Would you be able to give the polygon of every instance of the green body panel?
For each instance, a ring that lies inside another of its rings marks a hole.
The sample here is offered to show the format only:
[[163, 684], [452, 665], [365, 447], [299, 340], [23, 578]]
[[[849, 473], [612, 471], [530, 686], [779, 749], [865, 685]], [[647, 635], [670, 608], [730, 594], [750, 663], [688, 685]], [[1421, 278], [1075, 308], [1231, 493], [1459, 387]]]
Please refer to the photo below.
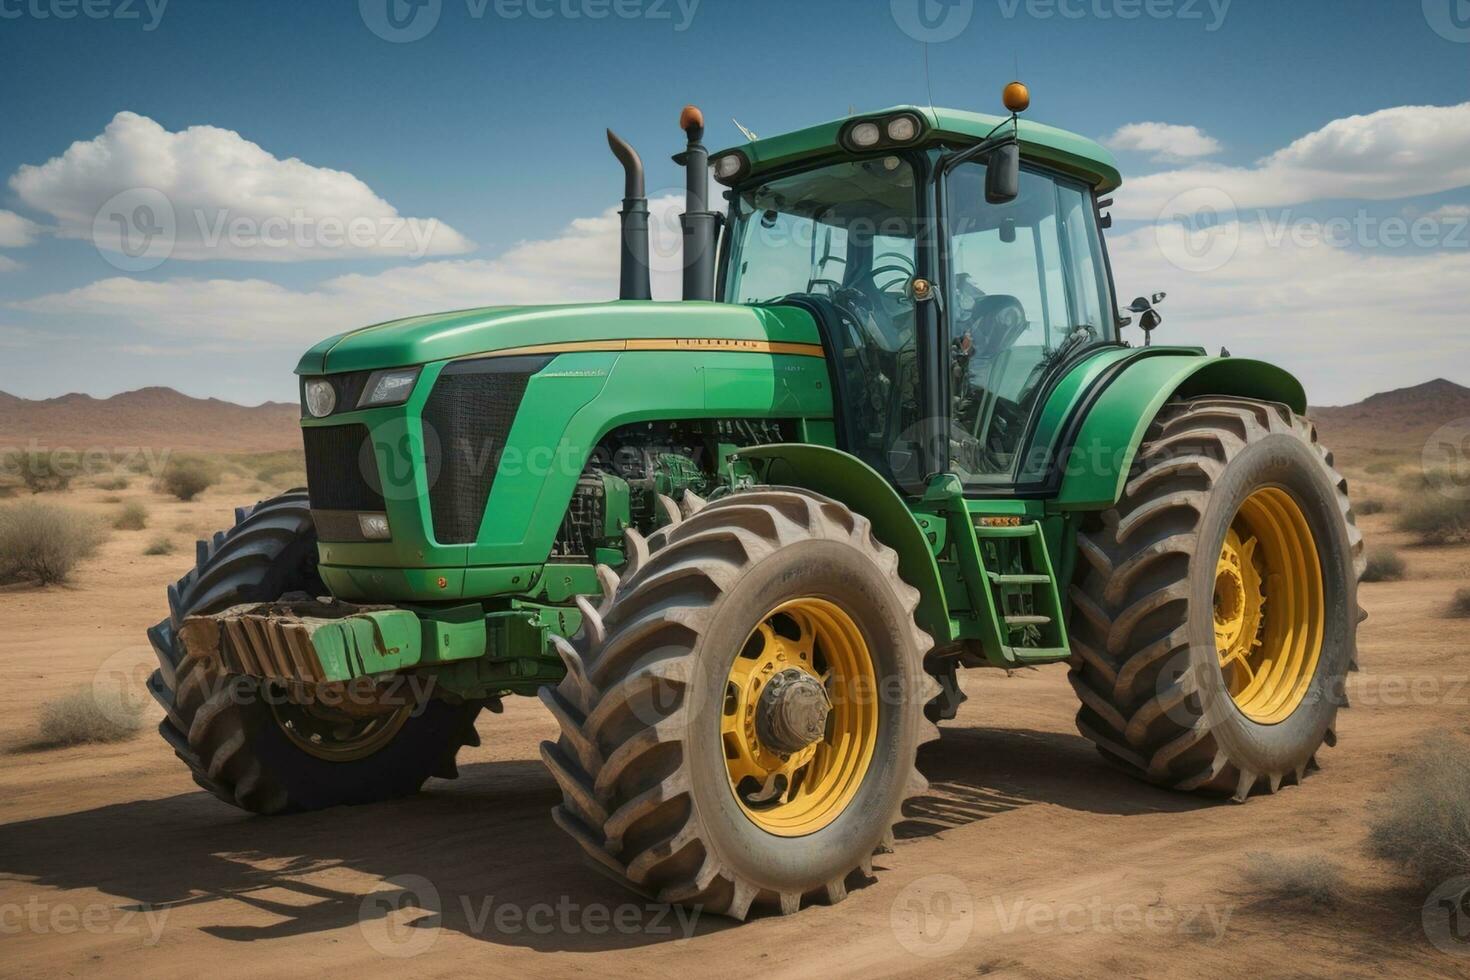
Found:
[[1120, 375], [1107, 386], [1090, 409], [1064, 463], [1064, 477], [1055, 504], [1060, 510], [1104, 510], [1120, 498], [1129, 469], [1151, 422], [1170, 397], [1210, 394], [1233, 395], [1283, 403], [1300, 413], [1306, 410], [1305, 395], [1300, 383], [1287, 372], [1268, 363], [1247, 359], [1209, 357], [1190, 349], [1150, 348], [1128, 363]]
[[[925, 121], [930, 133], [921, 144], [937, 137], [956, 144], [976, 143], [984, 139], [1006, 121], [1005, 117], [952, 109], [911, 106], [896, 106], [888, 109], [846, 117], [785, 134], [758, 140], [730, 148], [741, 150], [751, 162], [753, 172], [778, 168], [844, 151], [838, 141], [840, 132], [851, 119], [880, 117], [903, 111], [915, 113]], [[1092, 139], [1022, 118], [1018, 126], [1023, 154], [1081, 177], [1100, 192], [1109, 192], [1120, 185], [1121, 179], [1114, 156]]]
[[808, 314], [792, 308], [757, 308], [718, 303], [613, 301], [604, 303], [514, 307], [492, 307], [428, 315], [385, 322], [328, 338], [308, 351], [298, 363], [296, 374], [334, 373], [422, 364], [541, 345], [641, 339], [700, 338], [819, 344], [816, 325]]
[[303, 426], [365, 423], [372, 433], [382, 485], [393, 538], [388, 542], [325, 543], [320, 546], [321, 573], [335, 596], [356, 601], [429, 601], [545, 593], [551, 601], [564, 601], [576, 592], [597, 590], [590, 565], [573, 575], [568, 566], [543, 566], [585, 463], [600, 439], [613, 428], [644, 420], [742, 417], [814, 420], [830, 431], [831, 391], [824, 359], [811, 356], [730, 351], [671, 350], [559, 354], [530, 380], [508, 436], [475, 544], [443, 545], [434, 540], [423, 454], [422, 408], [445, 362], [427, 365], [412, 396], [404, 406], [340, 413], [323, 420], [303, 420]]

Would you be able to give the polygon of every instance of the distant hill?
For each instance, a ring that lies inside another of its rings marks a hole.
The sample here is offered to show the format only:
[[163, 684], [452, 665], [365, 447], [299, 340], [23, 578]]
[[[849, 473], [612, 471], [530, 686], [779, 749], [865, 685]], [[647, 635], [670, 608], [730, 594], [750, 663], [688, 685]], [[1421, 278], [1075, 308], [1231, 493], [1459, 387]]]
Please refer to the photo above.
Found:
[[[216, 399], [197, 399], [166, 387], [149, 387], [102, 399], [76, 393], [45, 400], [27, 400], [0, 391], [0, 447], [22, 447], [34, 440], [45, 447], [78, 449], [145, 446], [207, 452], [253, 452], [300, 449], [299, 407], [294, 404], [271, 402], [252, 408]], [[1417, 386], [1380, 393], [1348, 406], [1311, 408], [1311, 416], [1318, 422], [1322, 439], [1335, 450], [1351, 453], [1418, 454], [1427, 437], [1441, 425], [1458, 418], [1470, 418], [1470, 389], [1441, 378]]]
[[1470, 389], [1442, 378], [1411, 387], [1375, 394], [1357, 403], [1345, 406], [1311, 408], [1310, 413], [1318, 423], [1322, 440], [1336, 451], [1352, 453], [1376, 452], [1381, 454], [1418, 456], [1425, 442], [1436, 429], [1449, 422], [1470, 417]]
[[253, 408], [221, 400], [193, 398], [167, 387], [148, 387], [102, 399], [75, 393], [44, 400], [28, 400], [0, 391], [0, 448], [24, 447], [34, 441], [43, 448], [106, 449], [141, 447], [203, 452], [256, 452], [300, 449], [299, 405], [271, 402]]

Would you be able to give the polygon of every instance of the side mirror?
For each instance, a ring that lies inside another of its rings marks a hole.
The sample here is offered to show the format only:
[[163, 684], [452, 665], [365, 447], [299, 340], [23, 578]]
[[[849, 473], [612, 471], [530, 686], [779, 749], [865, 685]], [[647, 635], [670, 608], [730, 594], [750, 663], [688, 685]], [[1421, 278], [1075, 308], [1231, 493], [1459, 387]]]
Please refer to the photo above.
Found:
[[987, 167], [985, 192], [987, 203], [995, 205], [1013, 202], [1020, 194], [1020, 152], [1019, 143], [1013, 141], [1004, 144], [990, 153]]
[[1152, 295], [1152, 299], [1145, 297], [1138, 297], [1128, 306], [1128, 311], [1139, 315], [1138, 326], [1145, 334], [1145, 346], [1149, 346], [1151, 342], [1151, 333], [1162, 323], [1162, 317], [1153, 306], [1163, 301], [1167, 295], [1163, 291]]

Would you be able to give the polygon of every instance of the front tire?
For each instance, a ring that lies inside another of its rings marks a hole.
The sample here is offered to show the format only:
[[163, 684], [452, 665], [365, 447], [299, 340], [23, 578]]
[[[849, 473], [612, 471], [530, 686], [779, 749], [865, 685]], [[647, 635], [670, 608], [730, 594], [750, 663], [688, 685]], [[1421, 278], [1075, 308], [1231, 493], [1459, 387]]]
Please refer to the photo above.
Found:
[[373, 802], [416, 793], [430, 776], [455, 777], [455, 754], [464, 744], [480, 744], [473, 724], [481, 705], [428, 700], [374, 726], [369, 721], [351, 747], [319, 739], [315, 746], [303, 733], [310, 728], [307, 714], [254, 678], [222, 673], [216, 662], [186, 652], [178, 637], [185, 618], [248, 603], [274, 601], [294, 592], [319, 597], [327, 592], [316, 572], [317, 539], [305, 491], [294, 491], [236, 512], [236, 526], [199, 545], [195, 568], [167, 590], [171, 615], [148, 631], [160, 665], [147, 682], [150, 692], [167, 713], [158, 731], [190, 769], [196, 783], [226, 803], [251, 812], [270, 814]]
[[1170, 403], [1154, 421], [1120, 502], [1079, 533], [1080, 561], [1072, 592], [1070, 681], [1080, 698], [1077, 727], [1108, 759], [1133, 775], [1175, 789], [1229, 795], [1242, 802], [1259, 786], [1273, 792], [1316, 768], [1319, 747], [1336, 743], [1335, 724], [1347, 672], [1356, 667], [1357, 583], [1363, 567], [1363, 538], [1354, 524], [1345, 481], [1332, 467], [1332, 456], [1318, 443], [1315, 427], [1282, 405], [1235, 398], [1207, 397]]
[[[754, 904], [795, 913], [807, 899], [840, 902], [852, 872], [871, 873], [872, 854], [888, 845], [903, 802], [928, 786], [914, 767], [918, 745], [938, 735], [921, 710], [937, 688], [921, 667], [930, 642], [913, 621], [919, 593], [899, 579], [897, 555], [874, 537], [869, 522], [835, 501], [795, 489], [765, 489], [731, 494], [708, 505], [685, 496], [690, 517], [643, 540], [629, 531], [629, 563], [621, 580], [603, 568], [606, 601], [601, 611], [581, 599], [585, 627], [572, 642], [558, 644], [569, 673], [559, 687], [541, 693], [563, 730], [559, 741], [543, 743], [542, 757], [564, 792], [553, 819], [588, 852], [598, 868], [656, 901], [687, 904], [742, 920]], [[802, 709], [825, 698], [830, 711], [813, 721]]]

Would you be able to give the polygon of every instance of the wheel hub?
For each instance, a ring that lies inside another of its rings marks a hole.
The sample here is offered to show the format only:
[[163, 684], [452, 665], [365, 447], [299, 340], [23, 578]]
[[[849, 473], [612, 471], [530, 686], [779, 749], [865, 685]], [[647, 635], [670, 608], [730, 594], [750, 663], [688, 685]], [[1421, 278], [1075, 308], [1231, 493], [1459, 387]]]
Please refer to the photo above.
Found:
[[796, 753], [823, 738], [831, 708], [831, 702], [822, 684], [812, 675], [795, 668], [788, 668], [774, 676], [761, 694], [756, 709], [756, 733], [761, 742], [781, 754]]
[[1226, 536], [1217, 564], [1213, 602], [1213, 622], [1219, 664], [1233, 702], [1245, 716], [1260, 724], [1274, 724], [1286, 720], [1302, 702], [1315, 674], [1324, 639], [1325, 595], [1320, 560], [1311, 529], [1298, 503], [1282, 489], [1270, 487], [1256, 491], [1242, 504]]
[[867, 643], [853, 619], [834, 602], [812, 597], [786, 601], [767, 614], [749, 634], [728, 671], [719, 729], [731, 791], [747, 817], [764, 831], [780, 836], [799, 836], [816, 832], [836, 820], [858, 792], [872, 760], [878, 730], [877, 675]]

